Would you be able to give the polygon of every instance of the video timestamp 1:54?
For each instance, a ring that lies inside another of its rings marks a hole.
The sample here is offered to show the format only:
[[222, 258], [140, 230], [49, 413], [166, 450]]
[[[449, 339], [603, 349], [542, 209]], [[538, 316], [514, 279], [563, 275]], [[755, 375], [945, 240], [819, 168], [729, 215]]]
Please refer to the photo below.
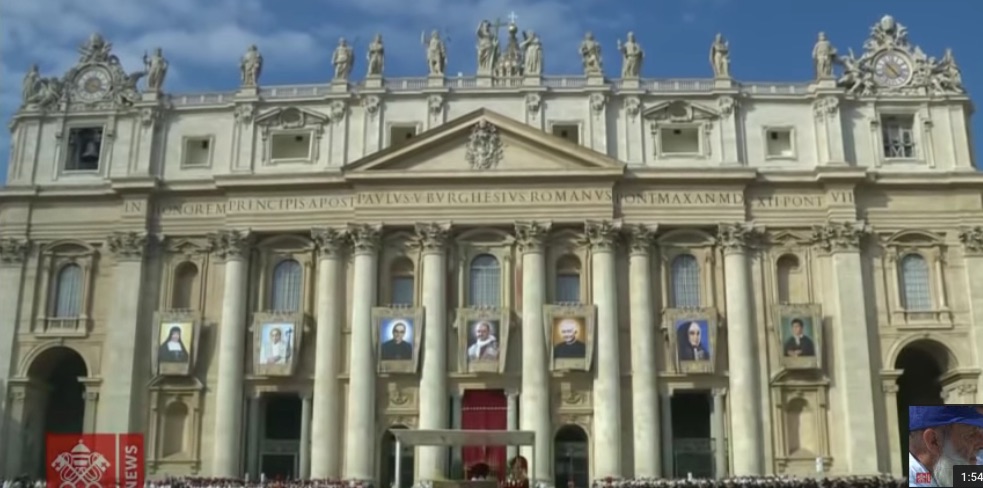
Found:
[[970, 488], [983, 488], [983, 465], [955, 465], [953, 468], [953, 488], [963, 487]]

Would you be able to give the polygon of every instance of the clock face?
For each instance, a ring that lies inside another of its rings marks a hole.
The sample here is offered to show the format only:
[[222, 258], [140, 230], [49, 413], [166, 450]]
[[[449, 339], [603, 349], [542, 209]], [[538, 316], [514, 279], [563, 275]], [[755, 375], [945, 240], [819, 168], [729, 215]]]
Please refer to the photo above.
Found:
[[75, 97], [81, 101], [86, 102], [92, 102], [102, 99], [109, 91], [111, 84], [111, 79], [110, 75], [106, 70], [99, 68], [94, 68], [84, 72], [76, 78], [75, 89]]
[[905, 55], [896, 51], [889, 51], [880, 55], [874, 62], [874, 78], [876, 83], [881, 86], [889, 88], [898, 88], [908, 84], [912, 77], [913, 73], [912, 66], [909, 58]]

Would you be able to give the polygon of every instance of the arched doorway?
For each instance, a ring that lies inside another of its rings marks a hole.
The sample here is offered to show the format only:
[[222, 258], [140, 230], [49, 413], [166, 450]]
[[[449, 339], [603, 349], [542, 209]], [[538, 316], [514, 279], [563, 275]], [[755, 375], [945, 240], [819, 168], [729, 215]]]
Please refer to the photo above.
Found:
[[79, 379], [88, 376], [87, 366], [81, 355], [71, 348], [59, 346], [43, 351], [32, 363], [27, 374], [33, 387], [28, 391], [27, 404], [23, 421], [26, 436], [30, 437], [25, 444], [24, 459], [29, 463], [22, 471], [40, 476], [44, 476], [46, 441], [47, 434], [79, 434], [84, 432], [85, 412], [85, 386]]
[[[396, 442], [392, 430], [402, 430], [408, 428], [402, 425], [393, 425], [384, 433], [381, 445], [381, 454], [380, 461], [382, 487], [392, 487], [395, 480]], [[400, 473], [400, 487], [408, 487], [414, 485], [414, 448], [409, 446], [402, 446]]]
[[554, 462], [555, 484], [556, 488], [585, 488], [589, 486], [589, 447], [587, 434], [581, 427], [574, 425], [566, 425], [557, 432], [554, 439]]
[[907, 345], [899, 352], [894, 365], [895, 369], [902, 372], [897, 381], [897, 399], [898, 437], [901, 447], [903, 470], [902, 474], [908, 473], [908, 449], [908, 424], [909, 420], [908, 405], [943, 405], [941, 376], [953, 367], [951, 354], [947, 348], [938, 342], [926, 339], [913, 342]]

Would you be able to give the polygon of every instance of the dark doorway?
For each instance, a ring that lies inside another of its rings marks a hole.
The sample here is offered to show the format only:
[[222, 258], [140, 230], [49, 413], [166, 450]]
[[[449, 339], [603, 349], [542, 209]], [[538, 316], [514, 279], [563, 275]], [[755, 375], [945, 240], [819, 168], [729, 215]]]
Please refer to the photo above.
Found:
[[26, 471], [43, 477], [45, 469], [46, 434], [79, 434], [84, 432], [85, 406], [84, 394], [86, 388], [78, 379], [88, 376], [87, 367], [82, 357], [75, 350], [65, 347], [55, 347], [40, 354], [34, 361], [29, 371], [29, 376], [44, 386], [46, 391], [38, 391], [32, 392], [34, 410], [41, 413], [41, 428], [35, 431], [24, 432], [25, 436], [41, 434], [43, 438], [29, 444], [40, 447], [39, 452], [25, 453], [24, 459], [35, 459], [39, 461]]
[[297, 394], [274, 394], [264, 398], [264, 435], [260, 471], [268, 479], [293, 479], [298, 473], [298, 458], [302, 424], [302, 400]]
[[554, 468], [556, 488], [586, 488], [590, 485], [589, 480], [589, 448], [587, 435], [581, 427], [574, 425], [568, 425], [561, 428], [557, 433], [554, 440]]
[[673, 460], [673, 475], [678, 478], [691, 474], [698, 478], [713, 478], [714, 472], [713, 441], [711, 435], [712, 395], [707, 391], [675, 392], [671, 397]]
[[[389, 487], [393, 486], [395, 479], [396, 446], [395, 437], [391, 431], [407, 429], [401, 425], [396, 425], [387, 430], [383, 438], [381, 448], [382, 455], [380, 461], [382, 464], [381, 468], [382, 474], [383, 487]], [[402, 446], [400, 473], [400, 487], [412, 486], [414, 483], [414, 448], [411, 446]]]
[[901, 447], [903, 475], [908, 474], [908, 421], [910, 405], [943, 405], [941, 375], [950, 369], [948, 349], [936, 342], [926, 340], [912, 343], [905, 347], [899, 354], [895, 362], [895, 369], [903, 371], [897, 381], [898, 389], [897, 396], [898, 430]]

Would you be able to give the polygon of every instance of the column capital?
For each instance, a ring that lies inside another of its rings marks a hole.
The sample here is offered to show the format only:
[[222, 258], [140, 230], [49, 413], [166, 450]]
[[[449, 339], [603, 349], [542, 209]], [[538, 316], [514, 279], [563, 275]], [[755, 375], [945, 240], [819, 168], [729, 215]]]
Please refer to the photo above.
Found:
[[4, 238], [0, 240], [0, 265], [7, 264], [23, 264], [29, 253], [31, 245], [29, 241], [25, 239], [9, 238]]
[[516, 240], [522, 252], [538, 252], [542, 251], [549, 234], [552, 226], [551, 222], [522, 221], [514, 223]]
[[349, 242], [349, 236], [345, 229], [331, 228], [312, 228], [311, 234], [320, 258], [336, 258], [340, 256], [344, 253]]
[[451, 226], [449, 223], [416, 223], [415, 230], [414, 244], [420, 248], [425, 253], [440, 253], [445, 251], [450, 236]]
[[725, 253], [736, 252], [743, 252], [752, 242], [756, 232], [753, 222], [736, 222], [732, 223], [726, 223], [718, 225], [716, 240], [718, 245], [723, 249]]
[[831, 222], [821, 226], [814, 227], [812, 236], [814, 241], [822, 250], [833, 253], [838, 252], [855, 252], [859, 251], [861, 240], [872, 231], [864, 221], [842, 222]]
[[117, 261], [128, 261], [141, 260], [148, 245], [156, 236], [149, 235], [145, 232], [129, 231], [124, 232], [115, 232], [109, 235], [106, 240], [107, 248], [115, 257]]
[[208, 240], [212, 250], [222, 259], [231, 260], [241, 260], [247, 257], [253, 241], [253, 234], [248, 230], [224, 230], [208, 235]]
[[631, 255], [649, 255], [652, 248], [655, 244], [655, 235], [657, 230], [657, 226], [651, 226], [639, 224], [625, 226], [624, 231], [629, 249]]
[[585, 224], [585, 242], [595, 251], [612, 251], [615, 247], [618, 241], [618, 237], [621, 230], [621, 223], [618, 221], [587, 221]]
[[983, 255], [983, 227], [979, 226], [963, 228], [958, 235], [960, 241], [963, 245], [967, 254], [975, 255], [979, 256]]
[[354, 224], [349, 226], [348, 232], [351, 237], [353, 249], [355, 254], [377, 253], [381, 245], [381, 240], [382, 226], [377, 224]]

